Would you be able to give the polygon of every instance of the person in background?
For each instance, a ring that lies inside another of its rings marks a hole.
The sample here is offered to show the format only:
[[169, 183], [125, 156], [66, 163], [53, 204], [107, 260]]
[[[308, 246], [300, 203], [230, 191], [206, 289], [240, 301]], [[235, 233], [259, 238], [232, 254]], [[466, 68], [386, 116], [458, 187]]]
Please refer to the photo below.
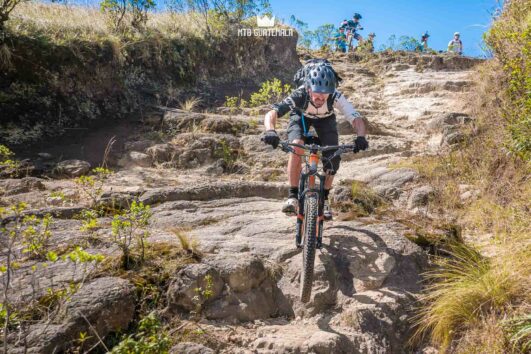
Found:
[[361, 35], [356, 32], [359, 30], [363, 30], [363, 28], [360, 23], [359, 20], [363, 18], [362, 17], [360, 13], [355, 13], [353, 16], [352, 20], [349, 20], [347, 26], [347, 32], [346, 32], [349, 49], [350, 50], [352, 50], [352, 40], [355, 39], [358, 41], [358, 45], [361, 45], [363, 43], [363, 39]]
[[376, 36], [374, 32], [372, 32], [368, 35], [368, 39], [367, 40], [363, 42], [363, 44], [359, 47], [362, 52], [373, 53], [374, 51], [374, 40], [375, 36]]
[[460, 38], [460, 34], [459, 32], [455, 32], [454, 34], [454, 38], [449, 42], [448, 47], [448, 52], [454, 53], [460, 55], [464, 54], [463, 53], [463, 46], [462, 42]]
[[427, 31], [422, 35], [421, 40], [421, 41], [418, 47], [417, 48], [418, 51], [423, 52], [427, 52], [428, 50], [428, 38], [430, 37]]
[[336, 47], [336, 51], [339, 51], [345, 53], [347, 50], [347, 38], [345, 32], [345, 27], [340, 27], [335, 35], [331, 39], [335, 41]]

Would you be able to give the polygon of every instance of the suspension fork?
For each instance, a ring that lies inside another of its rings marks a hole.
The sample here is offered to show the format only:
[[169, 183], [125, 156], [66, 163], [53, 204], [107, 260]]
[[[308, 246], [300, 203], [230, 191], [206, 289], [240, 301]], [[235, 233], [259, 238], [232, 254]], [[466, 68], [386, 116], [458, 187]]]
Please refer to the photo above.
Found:
[[306, 172], [302, 171], [300, 176], [299, 185], [298, 210], [296, 233], [296, 243], [297, 247], [301, 247], [303, 228], [304, 212], [304, 201], [306, 193], [311, 191], [315, 191], [315, 177], [317, 176], [320, 180], [320, 185], [318, 209], [318, 235], [320, 235], [322, 231], [323, 210], [324, 200], [323, 202], [324, 188], [324, 177], [316, 173], [319, 161], [319, 155], [315, 152], [311, 152], [309, 158], [309, 171]]

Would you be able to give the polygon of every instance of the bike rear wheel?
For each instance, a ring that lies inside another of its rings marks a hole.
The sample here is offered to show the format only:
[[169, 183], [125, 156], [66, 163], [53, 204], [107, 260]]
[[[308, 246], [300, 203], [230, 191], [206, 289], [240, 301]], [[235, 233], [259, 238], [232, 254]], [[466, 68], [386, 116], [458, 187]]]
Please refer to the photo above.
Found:
[[317, 194], [314, 193], [306, 195], [304, 205], [304, 227], [302, 243], [303, 243], [303, 254], [300, 290], [300, 295], [301, 301], [305, 303], [309, 301], [310, 299], [312, 288], [315, 256], [317, 232], [318, 216], [318, 198]]

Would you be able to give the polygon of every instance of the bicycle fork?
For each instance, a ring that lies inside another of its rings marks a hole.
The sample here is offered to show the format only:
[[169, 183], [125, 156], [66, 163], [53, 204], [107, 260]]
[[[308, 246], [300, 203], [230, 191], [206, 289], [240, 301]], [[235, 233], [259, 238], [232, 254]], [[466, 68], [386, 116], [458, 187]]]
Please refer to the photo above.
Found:
[[[317, 235], [316, 246], [319, 250], [322, 246], [322, 237], [324, 218], [323, 212], [324, 208], [324, 189], [326, 176], [321, 175], [317, 173], [317, 168], [319, 159], [317, 154], [311, 153], [309, 161], [309, 168], [307, 168], [307, 172], [302, 171], [299, 182], [298, 210], [296, 230], [296, 245], [298, 248], [302, 247], [302, 243], [304, 215], [304, 203], [306, 195], [310, 193], [317, 193], [319, 198], [317, 226], [318, 230]], [[319, 178], [319, 187], [317, 190], [315, 183], [315, 177]]]

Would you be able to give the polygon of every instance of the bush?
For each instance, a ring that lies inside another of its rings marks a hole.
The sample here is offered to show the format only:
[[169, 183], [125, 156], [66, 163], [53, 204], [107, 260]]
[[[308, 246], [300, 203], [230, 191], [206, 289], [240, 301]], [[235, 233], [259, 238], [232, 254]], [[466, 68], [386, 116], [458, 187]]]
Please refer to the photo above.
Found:
[[[100, 7], [101, 11], [108, 15], [112, 27], [115, 31], [122, 32], [126, 32], [129, 25], [136, 30], [140, 30], [144, 28], [146, 24], [148, 16], [147, 15], [148, 11], [155, 8], [156, 4], [154, 0], [101, 0]], [[130, 20], [128, 24], [125, 23], [126, 20]]]
[[145, 259], [146, 240], [150, 233], [147, 230], [152, 214], [149, 206], [145, 206], [142, 202], [133, 201], [129, 209], [125, 213], [121, 214], [115, 215], [112, 224], [112, 230], [113, 242], [122, 250], [122, 264], [124, 269], [129, 269], [131, 265], [131, 257], [134, 245], [140, 248], [140, 254], [139, 259], [140, 263], [143, 263]]
[[259, 91], [252, 94], [249, 102], [251, 107], [257, 107], [266, 104], [271, 104], [279, 101], [283, 99], [285, 95], [290, 93], [292, 89], [291, 85], [287, 84], [283, 84], [278, 78], [274, 78], [263, 83]]
[[112, 349], [111, 353], [120, 354], [140, 353], [145, 354], [161, 354], [168, 353], [170, 348], [171, 342], [165, 331], [163, 331], [159, 320], [154, 313], [150, 313], [139, 322], [138, 332], [123, 339], [117, 346]]
[[503, 13], [494, 23], [492, 27], [485, 35], [485, 41], [492, 50], [497, 60], [501, 63], [504, 72], [505, 90], [505, 99], [502, 103], [503, 115], [507, 122], [508, 139], [507, 144], [511, 152], [528, 162], [531, 158], [531, 94], [531, 62], [529, 56], [531, 52], [531, 23], [529, 19], [531, 15], [531, 3], [527, 0], [515, 0], [506, 3]]

